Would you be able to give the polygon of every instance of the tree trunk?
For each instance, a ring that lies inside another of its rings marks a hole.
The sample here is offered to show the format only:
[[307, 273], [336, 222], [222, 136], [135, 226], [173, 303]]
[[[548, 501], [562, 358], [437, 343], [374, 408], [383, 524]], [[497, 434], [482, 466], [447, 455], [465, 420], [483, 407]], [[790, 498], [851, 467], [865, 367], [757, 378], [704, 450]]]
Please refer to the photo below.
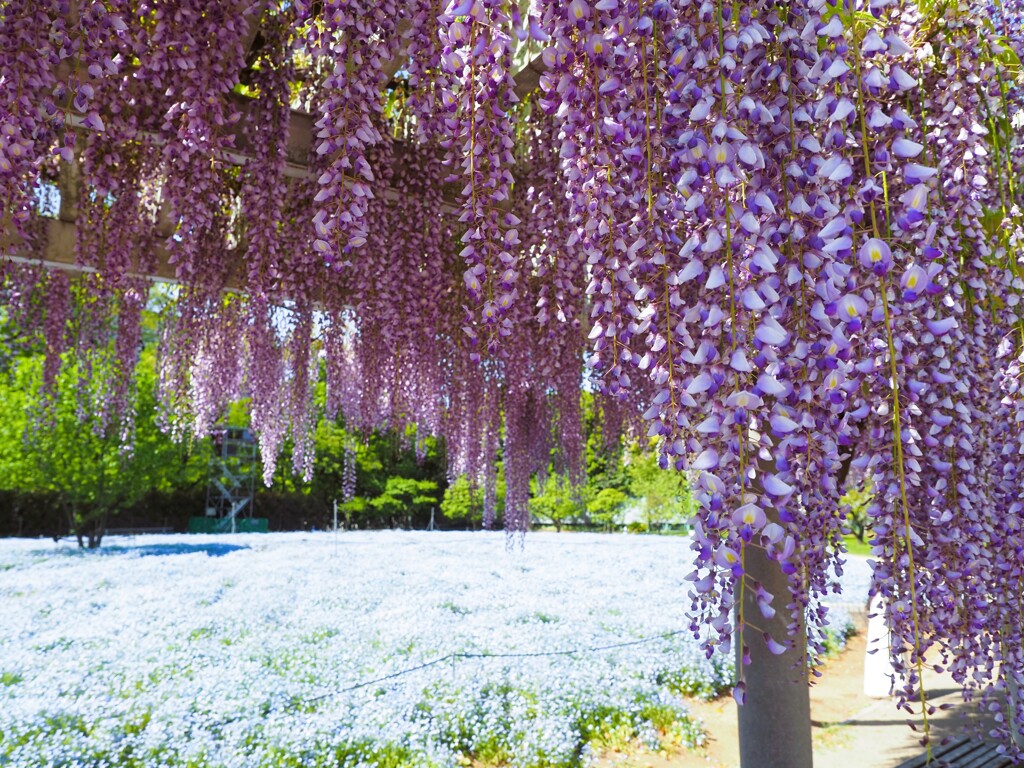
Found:
[[82, 546], [82, 534], [83, 528], [86, 535], [88, 547], [90, 550], [99, 548], [105, 533], [109, 512], [106, 510], [98, 514], [94, 514], [82, 522], [79, 527], [79, 538], [80, 546]]
[[82, 527], [79, 523], [75, 507], [73, 504], [69, 504], [66, 500], [62, 499], [61, 504], [68, 522], [68, 532], [72, 534], [76, 537], [79, 548], [82, 549], [86, 548], [86, 542], [83, 533]]
[[[812, 768], [813, 763], [805, 627], [801, 624], [789, 650], [779, 655], [771, 654], [760, 633], [748, 626], [744, 637], [752, 662], [745, 669], [746, 703], [738, 708], [740, 753], [742, 768]], [[744, 593], [744, 614], [779, 642], [786, 642], [786, 625], [790, 618], [786, 606], [790, 598], [788, 581], [777, 562], [769, 560], [762, 549], [751, 546], [745, 550], [745, 571], [775, 596], [773, 604], [777, 614], [770, 620], [765, 620], [757, 606], [753, 590], [747, 588]], [[742, 647], [737, 643], [737, 670], [741, 664]]]

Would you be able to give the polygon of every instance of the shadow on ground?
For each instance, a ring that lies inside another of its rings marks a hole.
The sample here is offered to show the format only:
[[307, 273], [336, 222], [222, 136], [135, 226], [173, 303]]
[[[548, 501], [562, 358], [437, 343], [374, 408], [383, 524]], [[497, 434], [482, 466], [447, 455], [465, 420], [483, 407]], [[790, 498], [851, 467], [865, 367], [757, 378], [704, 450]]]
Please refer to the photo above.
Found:
[[[220, 557], [237, 551], [251, 549], [246, 545], [213, 542], [196, 544], [186, 543], [177, 543], [103, 546], [94, 550], [90, 550], [70, 547], [59, 550], [59, 554], [70, 556], [122, 556], [137, 557], [166, 556], [196, 554], [205, 554], [211, 557]], [[52, 551], [35, 553], [39, 555], [53, 555]]]
[[[919, 702], [912, 702], [915, 715], [896, 710], [895, 700], [868, 700], [859, 711], [838, 721], [821, 723], [832, 738], [817, 745], [815, 757], [831, 768], [894, 768], [911, 759], [923, 759], [927, 748], [920, 743], [923, 727]], [[928, 704], [938, 709], [929, 719], [931, 743], [936, 746], [961, 738], [988, 738], [995, 723], [991, 712], [986, 712], [975, 703], [965, 701], [961, 689], [955, 686], [948, 673], [938, 674], [928, 670], [925, 674], [925, 686]], [[970, 766], [986, 766], [991, 763], [969, 762]]]
[[[926, 749], [918, 742], [922, 735], [920, 717], [898, 710], [894, 699], [876, 699], [866, 696], [863, 691], [865, 647], [864, 617], [859, 616], [860, 633], [851, 639], [846, 651], [826, 664], [823, 677], [811, 689], [814, 759], [816, 768], [896, 768], [909, 759], [922, 756]], [[599, 764], [602, 768], [740, 768], [735, 704], [729, 696], [712, 702], [691, 702], [691, 713], [702, 721], [707, 732], [705, 748], [661, 759], [656, 755], [637, 760], [606, 760]], [[986, 736], [993, 724], [990, 713], [984, 713], [976, 705], [964, 701], [961, 692], [947, 673], [938, 674], [927, 670], [925, 678], [929, 704], [946, 707], [930, 717], [931, 737], [934, 744], [963, 737]], [[916, 725], [916, 732], [908, 724], [908, 718]], [[969, 763], [976, 768], [989, 764]]]

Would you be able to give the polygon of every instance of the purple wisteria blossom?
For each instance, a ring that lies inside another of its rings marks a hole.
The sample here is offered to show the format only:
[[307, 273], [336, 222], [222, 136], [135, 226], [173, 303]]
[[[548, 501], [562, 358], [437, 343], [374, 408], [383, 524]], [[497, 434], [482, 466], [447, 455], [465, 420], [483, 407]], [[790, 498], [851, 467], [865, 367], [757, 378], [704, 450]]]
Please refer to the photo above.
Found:
[[[160, 326], [159, 392], [166, 426], [179, 437], [214, 430], [232, 400], [248, 396], [269, 479], [281, 446], [291, 438], [297, 471], [311, 469], [312, 392], [323, 369], [328, 411], [360, 433], [392, 428], [418, 445], [427, 433], [443, 436], [452, 473], [482, 487], [487, 525], [495, 521], [498, 457], [505, 467], [505, 524], [517, 536], [527, 529], [531, 477], [553, 468], [580, 483], [585, 462], [580, 387], [598, 393], [602, 433], [656, 443], [664, 471], [688, 472], [695, 504], [689, 627], [708, 653], [764, 642], [773, 653], [800, 646], [792, 635], [824, 626], [831, 571], [842, 568], [843, 494], [857, 482], [870, 483], [876, 593], [883, 597], [903, 679], [902, 704], [929, 710], [922, 672], [939, 663], [989, 708], [1007, 688], [1022, 684], [1024, 445], [1024, 291], [1020, 59], [1024, 7], [1017, 2], [786, 4], [599, 0], [351, 2], [71, 2], [19, 0], [0, 13], [0, 217], [5, 309], [47, 348], [41, 390], [50, 397], [64, 355], [78, 354], [86, 386], [91, 365], [116, 358], [116, 383], [80, 408], [98, 427], [131, 434], [132, 380], [150, 274], [180, 283]], [[743, 565], [765, 554], [789, 580], [788, 594], [770, 594]], [[996, 729], [1005, 743], [1024, 722], [1020, 705]], [[772, 617], [788, 627], [767, 636], [758, 621]], [[762, 616], [743, 616], [746, 597]], [[63, 263], [88, 276], [49, 270]]]

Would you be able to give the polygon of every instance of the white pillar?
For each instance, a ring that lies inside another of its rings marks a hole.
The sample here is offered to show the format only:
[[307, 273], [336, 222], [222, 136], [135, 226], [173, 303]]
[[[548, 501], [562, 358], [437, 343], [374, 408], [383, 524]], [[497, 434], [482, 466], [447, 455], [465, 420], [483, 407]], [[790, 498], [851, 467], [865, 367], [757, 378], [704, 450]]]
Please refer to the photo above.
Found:
[[886, 604], [882, 597], [877, 595], [871, 598], [868, 609], [867, 644], [864, 669], [864, 695], [875, 698], [887, 698], [893, 695], [898, 685], [897, 674], [891, 662], [891, 636], [885, 619]]

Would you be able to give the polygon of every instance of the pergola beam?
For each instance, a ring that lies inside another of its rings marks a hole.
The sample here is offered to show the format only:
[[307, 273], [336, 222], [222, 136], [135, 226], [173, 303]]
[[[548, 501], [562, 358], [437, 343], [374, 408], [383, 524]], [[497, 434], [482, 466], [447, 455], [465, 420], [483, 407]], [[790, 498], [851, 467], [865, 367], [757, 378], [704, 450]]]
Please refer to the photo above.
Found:
[[[16, 240], [8, 245], [0, 259], [15, 263], [39, 265], [47, 268], [87, 274], [103, 273], [103, 266], [80, 264], [77, 259], [77, 243], [78, 235], [76, 221], [59, 218], [45, 218], [44, 246], [38, 255], [30, 255], [24, 243]], [[175, 267], [171, 262], [165, 236], [161, 236], [158, 226], [152, 253], [154, 266], [150, 269], [143, 271], [136, 265], [124, 274], [131, 277], [142, 277], [153, 282], [166, 283], [180, 283]], [[235, 266], [224, 287], [228, 291], [244, 292], [244, 288], [238, 280], [237, 270], [244, 262], [239, 252], [232, 261]]]
[[[290, 178], [313, 178], [308, 165], [308, 159], [315, 145], [316, 118], [308, 113], [292, 109], [290, 115], [285, 148], [286, 167], [283, 174]], [[539, 54], [514, 75], [516, 96], [522, 100], [538, 87], [540, 77], [546, 69]], [[248, 145], [243, 134], [236, 133], [235, 151], [230, 154], [231, 161], [243, 166], [249, 160]], [[248, 122], [248, 114], [255, 106], [255, 100], [233, 93], [231, 98], [243, 116], [239, 122], [244, 125]], [[399, 55], [383, 69], [388, 82], [405, 62], [404, 56]]]
[[[0, 259], [82, 273], [95, 273], [103, 270], [99, 267], [81, 264], [77, 262], [78, 165], [62, 163], [60, 183], [61, 209], [58, 218], [46, 220], [45, 247], [39, 256], [29, 255], [25, 244], [16, 239], [6, 241]], [[285, 160], [283, 175], [287, 178], [308, 180], [316, 177], [307, 162], [316, 144], [316, 118], [309, 113], [292, 109], [290, 113], [284, 150]], [[127, 275], [144, 277], [155, 282], [180, 282], [165, 242], [173, 231], [172, 222], [163, 219], [158, 223], [155, 240], [154, 267], [146, 272], [128, 271]], [[515, 95], [522, 100], [538, 87], [540, 77], [545, 69], [541, 56], [537, 55], [513, 76]], [[234, 148], [220, 153], [223, 160], [243, 167], [253, 161], [253, 156], [245, 132], [236, 130]], [[395, 56], [382, 70], [382, 83], [390, 82], [407, 61], [404, 40]], [[233, 92], [229, 97], [242, 116], [237, 125], [251, 124], [251, 113], [257, 101]], [[225, 290], [244, 291], [235, 267], [225, 286]], [[444, 201], [441, 206], [441, 212], [449, 215], [458, 213], [462, 206], [456, 201]], [[259, 32], [258, 21], [253, 23], [246, 37], [246, 50], [251, 49]], [[404, 162], [406, 153], [415, 149], [399, 145], [394, 160], [397, 167]], [[381, 194], [388, 200], [399, 200], [402, 193], [388, 187]], [[411, 28], [410, 22], [403, 20], [398, 25], [397, 33], [403, 38]], [[82, 115], [72, 114], [71, 123], [81, 129]], [[158, 143], [163, 140], [155, 133], [146, 137]], [[234, 261], [241, 266], [242, 260], [240, 253]]]
[[[67, 272], [83, 274], [101, 274], [101, 269], [91, 266], [61, 261], [53, 261], [46, 258], [38, 258], [26, 257], [12, 254], [0, 257], [0, 261], [7, 261], [11, 263], [42, 267], [48, 269], [57, 269]], [[130, 271], [124, 274], [131, 278], [141, 278], [153, 283], [157, 283], [173, 285], [181, 283], [176, 277]]]

